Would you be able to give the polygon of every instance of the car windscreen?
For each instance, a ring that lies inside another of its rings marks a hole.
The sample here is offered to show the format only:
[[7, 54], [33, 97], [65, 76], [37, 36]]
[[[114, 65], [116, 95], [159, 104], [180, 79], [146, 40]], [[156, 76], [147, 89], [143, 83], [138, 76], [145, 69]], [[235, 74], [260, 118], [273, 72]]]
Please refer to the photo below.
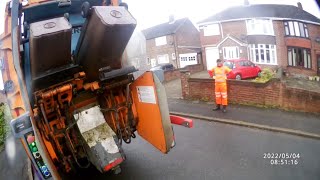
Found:
[[230, 68], [231, 69], [233, 69], [234, 65], [234, 63], [232, 62], [224, 62], [224, 66], [226, 66]]

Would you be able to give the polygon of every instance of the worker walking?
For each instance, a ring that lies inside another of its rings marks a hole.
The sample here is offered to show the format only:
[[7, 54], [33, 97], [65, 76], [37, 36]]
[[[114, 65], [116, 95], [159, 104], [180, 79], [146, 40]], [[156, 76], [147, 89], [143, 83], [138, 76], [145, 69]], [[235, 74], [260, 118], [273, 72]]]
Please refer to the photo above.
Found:
[[222, 110], [225, 114], [226, 112], [226, 108], [228, 103], [227, 100], [227, 84], [226, 80], [227, 78], [227, 74], [231, 71], [228, 67], [224, 66], [223, 67], [223, 63], [221, 59], [217, 59], [217, 67], [216, 67], [212, 69], [213, 79], [215, 79], [215, 89], [216, 107], [212, 109], [215, 111], [220, 110], [222, 104]]

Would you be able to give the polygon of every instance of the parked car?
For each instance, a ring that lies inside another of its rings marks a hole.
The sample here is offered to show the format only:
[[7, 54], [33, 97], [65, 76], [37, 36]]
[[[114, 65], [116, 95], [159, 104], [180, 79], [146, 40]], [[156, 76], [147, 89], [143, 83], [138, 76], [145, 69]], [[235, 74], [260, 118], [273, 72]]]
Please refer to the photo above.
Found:
[[173, 70], [174, 68], [173, 64], [167, 63], [165, 64], [160, 64], [150, 69], [150, 71], [161, 70], [165, 71], [169, 70]]
[[[254, 78], [260, 76], [261, 72], [261, 68], [250, 61], [248, 60], [242, 59], [238, 59], [236, 60], [227, 60], [224, 62], [224, 66], [226, 66], [230, 68], [232, 70], [227, 76], [228, 79], [236, 79], [238, 80], [250, 78]], [[213, 75], [210, 69], [208, 72], [211, 78]]]

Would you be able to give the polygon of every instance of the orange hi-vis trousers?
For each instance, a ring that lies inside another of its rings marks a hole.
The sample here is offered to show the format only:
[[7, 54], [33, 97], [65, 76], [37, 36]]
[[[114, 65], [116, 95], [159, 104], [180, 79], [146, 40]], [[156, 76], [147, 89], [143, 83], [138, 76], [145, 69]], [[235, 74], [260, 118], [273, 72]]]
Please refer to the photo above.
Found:
[[219, 105], [226, 105], [228, 104], [227, 99], [227, 85], [224, 81], [224, 83], [215, 83], [215, 90], [216, 104]]

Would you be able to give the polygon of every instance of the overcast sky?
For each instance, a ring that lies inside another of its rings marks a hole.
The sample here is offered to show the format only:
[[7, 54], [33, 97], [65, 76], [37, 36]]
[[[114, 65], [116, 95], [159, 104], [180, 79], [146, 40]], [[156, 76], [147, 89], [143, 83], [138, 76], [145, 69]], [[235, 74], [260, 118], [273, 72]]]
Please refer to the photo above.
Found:
[[[231, 6], [242, 5], [245, 0], [223, 0], [222, 3], [215, 0], [199, 0], [195, 1], [177, 0], [122, 0], [129, 5], [129, 10], [137, 20], [139, 29], [143, 29], [162, 23], [167, 22], [170, 14], [174, 15], [176, 19], [187, 17], [195, 24], [201, 20], [213, 15]], [[302, 3], [303, 9], [316, 16], [320, 19], [320, 11], [318, 6], [315, 0], [300, 0]], [[284, 4], [297, 5], [298, 0], [249, 0], [250, 4]], [[0, 0], [0, 34], [3, 30], [3, 21], [5, 2], [8, 0]]]
[[[244, 0], [223, 0], [219, 2], [216, 0], [196, 0], [191, 1], [181, 0], [122, 0], [129, 5], [129, 10], [138, 21], [139, 29], [143, 29], [162, 23], [167, 22], [170, 14], [175, 15], [176, 19], [187, 17], [195, 24], [201, 20], [213, 15], [231, 6], [243, 5]], [[320, 11], [318, 6], [315, 0], [300, 0], [302, 3], [303, 9], [316, 16], [320, 19]], [[298, 6], [297, 5], [298, 0], [249, 0], [250, 4], [286, 4]]]

